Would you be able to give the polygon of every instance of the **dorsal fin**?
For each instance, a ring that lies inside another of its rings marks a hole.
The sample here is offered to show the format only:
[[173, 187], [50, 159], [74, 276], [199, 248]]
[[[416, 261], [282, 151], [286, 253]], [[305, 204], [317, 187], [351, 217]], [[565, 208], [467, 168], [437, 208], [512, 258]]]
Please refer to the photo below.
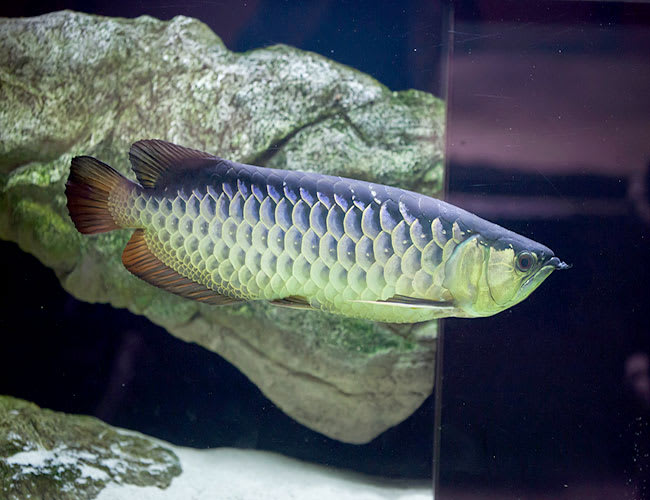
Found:
[[143, 187], [147, 188], [162, 187], [184, 174], [189, 170], [202, 168], [220, 162], [221, 158], [200, 151], [183, 147], [161, 140], [142, 140], [134, 143], [130, 149], [129, 156], [133, 170], [138, 180]]
[[155, 286], [189, 299], [216, 305], [231, 304], [243, 300], [219, 294], [215, 291], [191, 280], [181, 275], [158, 259], [149, 249], [145, 237], [144, 229], [137, 229], [127, 244], [122, 255], [122, 260], [125, 267], [133, 274]]

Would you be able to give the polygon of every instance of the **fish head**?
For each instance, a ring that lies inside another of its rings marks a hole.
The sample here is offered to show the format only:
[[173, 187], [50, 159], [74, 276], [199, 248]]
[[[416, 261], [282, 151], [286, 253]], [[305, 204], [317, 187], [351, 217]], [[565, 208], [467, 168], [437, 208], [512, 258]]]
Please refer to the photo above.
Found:
[[450, 257], [445, 266], [445, 286], [454, 298], [454, 303], [470, 317], [493, 315], [517, 304], [525, 299], [556, 269], [566, 269], [570, 267], [555, 256], [549, 248], [525, 237], [509, 232], [507, 236], [492, 240], [487, 239], [477, 234], [459, 244]]

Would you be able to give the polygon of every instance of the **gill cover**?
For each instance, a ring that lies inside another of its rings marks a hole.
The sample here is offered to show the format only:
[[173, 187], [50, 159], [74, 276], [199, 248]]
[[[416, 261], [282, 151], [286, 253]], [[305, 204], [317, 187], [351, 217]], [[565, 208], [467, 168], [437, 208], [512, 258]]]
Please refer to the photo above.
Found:
[[506, 246], [501, 242], [486, 242], [481, 235], [477, 234], [458, 244], [445, 264], [445, 277], [443, 285], [453, 297], [453, 304], [457, 310], [456, 315], [473, 317], [492, 315], [510, 307], [523, 300], [551, 273], [555, 266], [547, 265], [540, 268], [537, 264], [537, 257], [531, 252], [526, 251], [532, 260], [529, 269], [524, 271], [517, 264], [519, 254], [510, 246]]
[[445, 277], [443, 285], [453, 296], [455, 305], [460, 308], [466, 310], [472, 306], [476, 301], [479, 293], [479, 283], [483, 268], [485, 248], [479, 243], [480, 239], [480, 235], [474, 235], [461, 243], [457, 246], [445, 264]]
[[487, 282], [490, 294], [497, 306], [505, 306], [513, 300], [517, 292], [520, 287], [523, 274], [515, 268], [515, 253], [513, 249], [508, 247], [501, 249], [490, 247], [487, 268]]

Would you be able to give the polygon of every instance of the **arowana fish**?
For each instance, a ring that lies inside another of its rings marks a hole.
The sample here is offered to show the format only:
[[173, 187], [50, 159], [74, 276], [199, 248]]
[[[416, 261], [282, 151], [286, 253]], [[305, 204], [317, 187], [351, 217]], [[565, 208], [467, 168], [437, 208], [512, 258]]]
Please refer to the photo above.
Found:
[[568, 268], [549, 248], [442, 201], [407, 190], [347, 178], [245, 165], [159, 140], [143, 140], [132, 145], [129, 156], [139, 184], [128, 179], [109, 166], [87, 155], [73, 158], [66, 191], [70, 216], [80, 233], [91, 234], [122, 228], [136, 229], [123, 252], [122, 261], [130, 272], [154, 285], [187, 298], [213, 304], [226, 304], [240, 301], [265, 300], [280, 306], [312, 308], [359, 318], [398, 323], [415, 322], [445, 317], [476, 317], [496, 314], [522, 301], [556, 269]]

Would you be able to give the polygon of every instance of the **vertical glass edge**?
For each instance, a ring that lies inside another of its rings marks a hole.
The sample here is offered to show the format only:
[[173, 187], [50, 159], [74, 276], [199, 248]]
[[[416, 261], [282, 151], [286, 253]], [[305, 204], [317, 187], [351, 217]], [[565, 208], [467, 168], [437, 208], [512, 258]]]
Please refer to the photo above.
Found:
[[[444, 169], [442, 193], [443, 199], [447, 199], [449, 186], [449, 157], [448, 150], [450, 113], [451, 83], [451, 72], [454, 39], [453, 34], [454, 17], [453, 2], [449, 0], [444, 0], [443, 7], [441, 32], [446, 38], [446, 56], [442, 60], [444, 67], [442, 73], [442, 97], [445, 103], [444, 154]], [[438, 323], [438, 332], [436, 344], [434, 375], [434, 415], [432, 479], [433, 498], [435, 499], [439, 496], [440, 468], [440, 448], [442, 413], [443, 352], [444, 348], [444, 320], [440, 319]]]

